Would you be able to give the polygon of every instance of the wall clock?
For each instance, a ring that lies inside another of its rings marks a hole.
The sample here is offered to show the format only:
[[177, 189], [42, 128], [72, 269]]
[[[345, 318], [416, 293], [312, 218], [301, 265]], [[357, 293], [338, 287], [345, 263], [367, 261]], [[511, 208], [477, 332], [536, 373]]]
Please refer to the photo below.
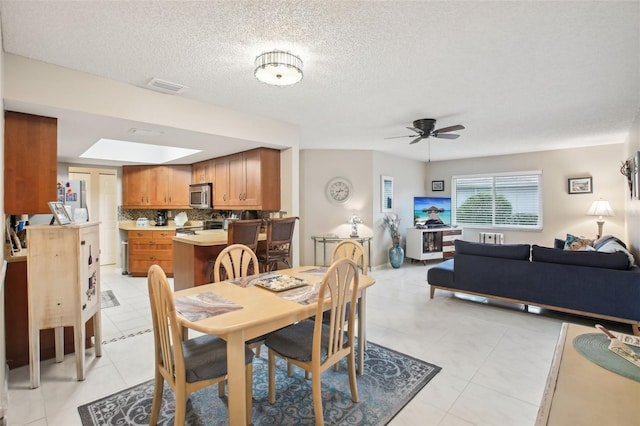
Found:
[[334, 203], [341, 204], [347, 202], [353, 193], [353, 188], [351, 184], [347, 179], [340, 177], [336, 177], [329, 181], [326, 187], [326, 195], [329, 200]]

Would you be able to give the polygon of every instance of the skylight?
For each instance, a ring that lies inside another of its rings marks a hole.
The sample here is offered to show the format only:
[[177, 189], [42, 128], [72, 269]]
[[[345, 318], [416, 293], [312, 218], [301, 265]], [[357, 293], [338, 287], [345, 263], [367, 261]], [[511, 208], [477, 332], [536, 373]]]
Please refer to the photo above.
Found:
[[134, 142], [101, 138], [79, 157], [86, 158], [126, 162], [152, 164], [161, 164], [197, 153], [202, 152], [198, 150]]

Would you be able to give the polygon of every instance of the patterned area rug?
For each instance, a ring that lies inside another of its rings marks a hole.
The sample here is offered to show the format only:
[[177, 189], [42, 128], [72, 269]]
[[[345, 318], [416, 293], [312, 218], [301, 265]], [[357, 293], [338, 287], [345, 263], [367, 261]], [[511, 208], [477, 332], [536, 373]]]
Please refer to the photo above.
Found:
[[115, 296], [112, 290], [107, 290], [105, 291], [101, 291], [101, 308], [104, 309], [116, 306], [119, 306], [119, 302]]
[[[322, 391], [325, 423], [329, 425], [385, 425], [440, 371], [439, 367], [369, 342], [365, 357], [364, 376], [358, 376], [359, 403], [353, 403], [350, 396], [346, 360], [342, 361], [338, 373], [332, 368], [322, 374]], [[260, 357], [255, 358], [253, 364], [253, 425], [313, 425], [314, 421], [311, 387], [311, 381], [304, 378], [304, 371], [295, 367], [293, 377], [286, 376], [286, 364], [279, 358], [276, 367], [276, 402], [272, 406], [267, 399], [268, 386], [267, 379], [267, 350], [263, 347]], [[112, 425], [148, 425], [153, 392], [152, 380], [80, 407], [78, 407], [83, 426]], [[228, 424], [227, 399], [218, 397], [216, 384], [188, 396], [186, 425], [224, 425]], [[175, 401], [173, 391], [165, 385], [159, 425], [173, 425]]]

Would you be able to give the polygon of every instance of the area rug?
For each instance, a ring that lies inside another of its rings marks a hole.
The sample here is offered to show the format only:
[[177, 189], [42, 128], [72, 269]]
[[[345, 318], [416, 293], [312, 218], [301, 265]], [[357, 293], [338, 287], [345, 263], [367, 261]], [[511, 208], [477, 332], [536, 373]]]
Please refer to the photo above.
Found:
[[119, 302], [114, 294], [112, 290], [108, 290], [104, 291], [101, 291], [101, 308], [104, 309], [120, 305]]
[[[357, 377], [359, 400], [358, 404], [351, 401], [345, 359], [340, 365], [339, 372], [329, 368], [322, 376], [322, 392], [325, 423], [329, 425], [386, 425], [442, 368], [369, 342], [364, 358], [364, 375]], [[278, 358], [276, 368], [276, 401], [274, 405], [268, 404], [267, 351], [264, 347], [260, 356], [253, 359], [253, 425], [314, 425], [311, 381], [305, 379], [303, 370], [295, 367], [293, 377], [286, 376], [286, 364]], [[153, 393], [153, 380], [141, 384], [77, 408], [84, 426], [113, 425], [148, 425]], [[211, 386], [188, 396], [186, 421], [187, 425], [228, 425], [228, 401], [226, 397], [218, 398], [217, 386]], [[166, 385], [158, 425], [173, 425], [175, 400], [172, 390]]]

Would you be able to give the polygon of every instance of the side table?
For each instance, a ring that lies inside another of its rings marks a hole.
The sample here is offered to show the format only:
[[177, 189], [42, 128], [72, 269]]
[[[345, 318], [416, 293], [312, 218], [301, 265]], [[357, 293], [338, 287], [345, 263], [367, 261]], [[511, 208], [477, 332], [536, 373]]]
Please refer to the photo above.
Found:
[[[319, 266], [327, 266], [327, 258], [326, 245], [328, 244], [337, 243], [344, 240], [353, 240], [357, 241], [364, 246], [366, 242], [367, 249], [367, 253], [369, 261], [369, 271], [371, 271], [371, 241], [374, 237], [339, 237], [317, 236], [312, 236], [311, 239], [314, 240], [314, 265]], [[317, 244], [322, 244], [323, 261], [322, 265], [317, 265]]]

